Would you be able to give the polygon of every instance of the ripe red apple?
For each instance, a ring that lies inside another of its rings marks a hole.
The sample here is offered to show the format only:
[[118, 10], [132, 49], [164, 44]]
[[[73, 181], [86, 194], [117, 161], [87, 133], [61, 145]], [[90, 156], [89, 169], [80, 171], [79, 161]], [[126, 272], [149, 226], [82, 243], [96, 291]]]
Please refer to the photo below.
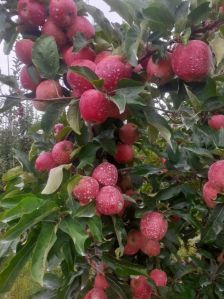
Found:
[[107, 299], [107, 296], [103, 289], [95, 288], [94, 288], [88, 292], [85, 296], [84, 299]]
[[[25, 66], [21, 69], [20, 76], [20, 82], [23, 88], [26, 89], [33, 91], [35, 91], [36, 87], [38, 86], [39, 82], [35, 83], [32, 79], [30, 75], [29, 76], [28, 68], [29, 67]], [[38, 74], [37, 75], [37, 80], [40, 81], [40, 78]]]
[[115, 157], [114, 157], [117, 162], [121, 164], [124, 164], [132, 161], [134, 156], [134, 154], [133, 149], [131, 145], [123, 144], [118, 144], [116, 148]]
[[154, 63], [152, 57], [149, 60], [147, 66], [147, 71], [148, 81], [153, 82], [160, 85], [166, 84], [168, 82], [173, 78], [174, 74], [171, 64], [171, 54], [169, 53], [167, 53], [167, 55], [165, 59], [161, 59], [157, 62], [159, 63]]
[[208, 121], [208, 123], [209, 127], [215, 130], [220, 130], [218, 129], [224, 128], [224, 115], [213, 115]]
[[136, 230], [133, 230], [129, 231], [127, 238], [127, 244], [139, 250], [142, 242], [142, 233], [141, 235], [140, 231]]
[[116, 88], [119, 80], [127, 78], [130, 78], [132, 73], [132, 69], [130, 65], [124, 61], [122, 57], [118, 55], [113, 55], [115, 56], [109, 56], [101, 60], [96, 66], [96, 73], [100, 78], [104, 80], [104, 89], [109, 92], [113, 92]]
[[150, 277], [154, 282], [157, 287], [165, 287], [167, 284], [167, 276], [165, 272], [159, 269], [153, 269], [150, 273]]
[[65, 34], [61, 28], [60, 28], [56, 25], [54, 23], [51, 19], [48, 19], [45, 23], [42, 28], [42, 35], [45, 35], [50, 36], [54, 38], [59, 48], [61, 48], [66, 45], [67, 41], [66, 35]]
[[79, 105], [80, 109], [80, 112], [82, 117], [85, 121], [90, 122], [103, 123], [108, 117], [108, 112], [109, 102], [107, 98], [105, 97], [103, 93], [97, 90], [92, 89], [83, 93], [80, 99]]
[[131, 290], [133, 295], [133, 299], [151, 299], [152, 293], [152, 289], [148, 283], [147, 280], [148, 279], [144, 276], [141, 275], [131, 279], [131, 284], [130, 282]]
[[82, 33], [86, 39], [91, 39], [95, 34], [95, 30], [93, 26], [88, 20], [86, 17], [81, 16], [77, 16], [73, 24], [69, 27], [67, 31], [67, 35], [70, 40], [78, 33]]
[[87, 60], [94, 61], [94, 60], [96, 56], [95, 52], [91, 48], [87, 47], [81, 49], [77, 52], [73, 52], [73, 47], [68, 47], [70, 48], [65, 48], [62, 52], [63, 60], [64, 58], [65, 63], [69, 66], [76, 60]]
[[124, 204], [124, 200], [122, 195], [120, 191], [116, 188], [112, 186], [105, 186], [103, 187], [102, 187], [96, 198], [96, 208], [98, 213], [104, 215], [113, 215], [118, 214], [122, 211]]
[[58, 26], [64, 28], [66, 28], [72, 25], [74, 22], [77, 15], [77, 8], [75, 2], [72, 0], [50, 0], [49, 7], [49, 14], [53, 22]]
[[141, 250], [142, 252], [150, 257], [158, 256], [160, 253], [160, 243], [156, 240], [146, 239], [142, 238], [143, 240], [142, 239]]
[[35, 169], [39, 172], [41, 172], [48, 171], [57, 166], [57, 163], [53, 160], [52, 153], [50, 152], [42, 152], [37, 158], [35, 162]]
[[208, 182], [204, 184], [202, 194], [203, 199], [208, 208], [214, 208], [216, 206], [216, 202], [215, 201], [219, 192], [220, 191], [209, 182]]
[[213, 65], [212, 53], [208, 45], [204, 42], [200, 40], [190, 40], [187, 45], [182, 44], [178, 44], [175, 48], [172, 55], [171, 62], [174, 73], [181, 79], [187, 82], [200, 81], [206, 78], [210, 71]]
[[[68, 71], [67, 76], [67, 80], [69, 84], [73, 89], [73, 95], [78, 98], [80, 98], [83, 93], [88, 90], [94, 88], [92, 84], [83, 76], [77, 73], [70, 71]], [[95, 63], [89, 60], [85, 60], [83, 59], [81, 60], [76, 60], [70, 65], [73, 66], [85, 67], [87, 68], [94, 72], [96, 67]]]
[[92, 174], [92, 177], [96, 179], [101, 185], [106, 186], [114, 186], [117, 184], [118, 176], [118, 171], [116, 167], [112, 164], [108, 162], [103, 162], [95, 168]]
[[144, 237], [150, 239], [159, 241], [160, 240], [164, 237], [167, 231], [168, 227], [168, 223], [163, 214], [158, 212], [146, 212], [140, 222], [140, 230]]
[[[130, 245], [131, 244], [126, 244], [124, 247], [124, 255], [130, 256], [134, 255], [138, 253], [139, 249]], [[122, 213], [122, 212], [123, 211], [119, 212]]]
[[28, 65], [32, 63], [32, 50], [34, 42], [32, 40], [28, 39], [24, 39], [17, 41], [15, 45], [15, 52], [18, 59], [23, 63]]
[[99, 192], [99, 184], [97, 180], [93, 178], [88, 176], [84, 176], [79, 182], [73, 189], [72, 193], [75, 198], [79, 201], [80, 205], [86, 205], [92, 200], [96, 198]]
[[210, 166], [208, 173], [208, 179], [210, 183], [218, 192], [223, 191], [224, 191], [224, 160], [221, 160], [217, 161]]
[[30, 0], [18, 0], [17, 7], [18, 14], [19, 16], [21, 21], [26, 24], [30, 24], [36, 26], [41, 26], [44, 24], [46, 17], [47, 16], [45, 7], [43, 4]]
[[125, 144], [131, 145], [135, 143], [138, 140], [139, 136], [138, 129], [136, 125], [132, 123], [130, 123], [123, 125], [119, 130], [119, 137], [121, 141]]
[[105, 290], [105, 289], [109, 288], [109, 285], [107, 280], [103, 274], [98, 273], [95, 278], [94, 283], [94, 288], [97, 288]]
[[55, 144], [52, 150], [52, 156], [54, 160], [58, 165], [67, 164], [71, 161], [70, 155], [71, 155], [73, 149], [73, 145], [72, 142], [65, 140], [62, 141]]
[[45, 111], [48, 104], [52, 99], [59, 98], [63, 96], [61, 87], [57, 81], [51, 80], [46, 80], [44, 81], [43, 81], [37, 86], [36, 91], [36, 99], [47, 100], [45, 101], [33, 101], [33, 105], [36, 109], [41, 111]]
[[111, 51], [103, 51], [99, 53], [98, 53], [95, 59], [95, 63], [97, 64], [102, 60], [107, 57], [112, 55]]

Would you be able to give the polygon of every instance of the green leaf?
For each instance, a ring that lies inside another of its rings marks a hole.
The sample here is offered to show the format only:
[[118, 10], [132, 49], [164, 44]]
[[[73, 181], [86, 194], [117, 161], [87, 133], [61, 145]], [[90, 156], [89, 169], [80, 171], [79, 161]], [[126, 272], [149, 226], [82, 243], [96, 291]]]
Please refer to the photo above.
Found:
[[172, 131], [167, 121], [160, 115], [156, 113], [152, 110], [148, 109], [149, 110], [145, 111], [145, 115], [148, 122], [150, 124], [156, 128], [164, 139], [168, 142], [168, 143], [172, 148], [171, 139], [172, 135]]
[[0, 81], [1, 83], [6, 85], [14, 89], [18, 89], [19, 87], [18, 88], [18, 83], [15, 77], [13, 76], [9, 76], [2, 74], [0, 74]]
[[61, 184], [63, 180], [63, 171], [64, 169], [68, 170], [71, 168], [72, 164], [63, 164], [65, 165], [61, 165], [50, 170], [47, 183], [44, 189], [41, 193], [46, 195], [51, 194], [57, 191]]
[[224, 205], [219, 204], [216, 207], [212, 212], [208, 220], [206, 225], [203, 230], [202, 237], [202, 242], [206, 243], [210, 243], [214, 242], [219, 234], [224, 228]]
[[194, 111], [197, 112], [201, 110], [201, 104], [199, 100], [195, 94], [185, 85], [185, 88], [188, 96], [193, 108], [194, 108]]
[[200, 5], [193, 10], [191, 12], [188, 16], [189, 20], [195, 24], [198, 24], [202, 21], [207, 19], [209, 14], [211, 10], [209, 1], [205, 2]]
[[44, 219], [50, 215], [58, 211], [58, 207], [54, 201], [47, 201], [46, 203], [42, 205], [39, 209], [34, 210], [33, 212], [29, 214], [25, 214], [16, 225], [10, 228], [9, 229], [4, 235], [3, 233], [2, 239], [8, 241], [13, 240], [19, 237], [24, 232], [43, 220]]
[[101, 217], [95, 216], [94, 217], [87, 219], [87, 224], [94, 238], [95, 239], [100, 242], [102, 242], [103, 238], [102, 227], [103, 226], [102, 222]]
[[3, 105], [1, 105], [0, 112], [1, 113], [11, 110], [13, 107], [18, 106], [18, 108], [21, 104], [21, 100], [20, 100], [15, 96], [16, 97], [10, 96], [6, 96]]
[[216, 60], [216, 65], [218, 66], [224, 58], [224, 40], [219, 34], [215, 34], [215, 37], [210, 41], [210, 45], [213, 52], [215, 56]]
[[127, 4], [127, 2], [120, 0], [104, 0], [111, 8], [111, 10], [117, 12], [127, 23], [132, 24], [134, 18], [135, 12], [132, 6]]
[[189, 147], [184, 147], [184, 149], [185, 149], [196, 154], [196, 155], [205, 157], [206, 158], [213, 159], [213, 156], [210, 151], [203, 148], [196, 148], [188, 146]]
[[126, 260], [119, 260], [111, 256], [105, 254], [104, 253], [102, 258], [103, 260], [111, 269], [115, 271], [117, 275], [125, 277], [128, 277], [132, 275], [142, 275], [147, 276], [148, 274], [148, 272], [146, 268], [140, 265], [139, 265], [125, 261]]
[[18, 205], [9, 210], [7, 210], [0, 214], [0, 221], [4, 223], [11, 221], [15, 219], [19, 218], [25, 214], [28, 214], [39, 208], [43, 203], [44, 202], [43, 199], [41, 199], [35, 196], [28, 196], [21, 200]]
[[33, 172], [33, 168], [29, 160], [28, 159], [27, 154], [24, 153], [16, 149], [14, 149], [13, 148], [14, 156], [20, 163], [24, 170], [28, 171], [29, 172]]
[[45, 289], [41, 289], [41, 290], [32, 295], [31, 295], [29, 299], [56, 299], [57, 297], [57, 292], [54, 290]]
[[0, 293], [4, 293], [10, 290], [14, 282], [18, 277], [20, 272], [23, 268], [29, 259], [33, 248], [35, 244], [35, 234], [32, 234], [24, 246], [17, 252], [15, 256], [11, 258], [11, 259], [4, 269], [1, 271], [0, 276]]
[[126, 244], [127, 234], [124, 225], [123, 221], [118, 217], [112, 216], [113, 226], [114, 226], [115, 234], [116, 234], [119, 246], [119, 256], [121, 256], [123, 255], [124, 245]]
[[45, 132], [49, 133], [51, 130], [54, 124], [56, 123], [67, 105], [67, 101], [64, 101], [62, 97], [61, 102], [50, 102], [49, 100], [48, 105], [46, 111], [43, 116], [41, 122], [41, 127]]
[[71, 196], [72, 194], [73, 188], [78, 184], [82, 177], [81, 175], [76, 175], [68, 182], [67, 189], [68, 195]]
[[141, 27], [141, 28], [133, 24], [126, 33], [125, 37], [124, 48], [124, 53], [127, 58], [128, 62], [133, 66], [137, 66], [138, 62], [138, 51], [142, 38], [142, 36], [145, 30], [146, 24], [147, 26], [146, 22], [142, 22]]
[[131, 169], [130, 169], [129, 173], [134, 175], [138, 175], [142, 176], [147, 175], [145, 176], [150, 175], [161, 174], [161, 171], [163, 171], [159, 168], [157, 168], [153, 166], [145, 164], [146, 165], [138, 165], [134, 167]]
[[46, 273], [44, 276], [43, 282], [43, 286], [48, 289], [54, 290], [59, 288], [60, 286], [60, 281], [59, 277], [55, 274], [51, 273]]
[[33, 83], [35, 83], [37, 86], [40, 82], [40, 77], [39, 73], [34, 65], [31, 65], [27, 67], [27, 71]]
[[111, 290], [112, 288], [114, 292], [120, 297], [117, 298], [127, 299], [129, 298], [124, 291], [123, 288], [125, 288], [124, 285], [122, 289], [122, 285], [120, 285], [116, 279], [115, 280], [113, 276], [106, 275], [108, 276], [106, 277], [109, 283]]
[[67, 120], [70, 126], [75, 133], [79, 135], [81, 134], [80, 127], [81, 129], [81, 121], [79, 108], [79, 104], [78, 102], [74, 102], [70, 104], [67, 113]]
[[[121, 114], [122, 113], [125, 111], [126, 104], [134, 104], [143, 105], [139, 99], [139, 94], [143, 91], [145, 86], [143, 85], [136, 85], [135, 83], [135, 85], [127, 87], [122, 88], [118, 88], [116, 91], [116, 95], [112, 97], [110, 97], [110, 100], [116, 104]], [[122, 84], [129, 84], [134, 81], [132, 80], [124, 80], [126, 81], [119, 83]]]
[[88, 45], [90, 41], [87, 39], [85, 37], [82, 33], [79, 32], [78, 31], [73, 39], [73, 50], [74, 52], [78, 52], [81, 49], [87, 46], [88, 46]]
[[48, 255], [50, 250], [56, 241], [57, 240], [56, 233], [57, 229], [57, 225], [56, 225], [52, 223], [43, 223], [42, 226], [40, 233], [37, 239], [36, 246], [35, 246], [32, 258], [32, 266], [31, 271], [33, 280], [40, 284], [42, 287], [43, 285], [43, 280], [46, 268], [47, 260]]
[[180, 193], [182, 192], [183, 185], [175, 185], [177, 186], [172, 186], [166, 189], [159, 192], [154, 198], [155, 199], [159, 201], [163, 201], [168, 200], [176, 196]]
[[9, 38], [5, 39], [3, 50], [5, 55], [9, 55], [12, 49], [18, 35], [18, 33], [16, 29], [16, 26], [11, 26], [11, 28], [7, 28], [7, 34]]
[[145, 9], [143, 11], [144, 16], [150, 21], [150, 25], [155, 29], [165, 31], [169, 28], [171, 29], [173, 26], [175, 21], [174, 18], [167, 7], [164, 5], [163, 4], [154, 2], [154, 3], [151, 4]]
[[96, 157], [96, 153], [100, 147], [100, 145], [96, 142], [92, 142], [94, 143], [89, 143], [81, 148], [81, 149], [78, 156], [80, 161], [80, 163], [78, 166], [79, 169], [83, 169], [86, 166], [92, 166], [94, 162]]
[[95, 205], [94, 202], [91, 202], [91, 203], [85, 206], [81, 207], [78, 208], [73, 214], [74, 217], [77, 218], [85, 217], [89, 218], [93, 217], [96, 213]]
[[10, 181], [15, 179], [16, 178], [23, 172], [22, 168], [20, 166], [16, 166], [18, 167], [15, 167], [11, 169], [9, 169], [4, 175], [3, 173], [2, 180], [5, 184], [6, 183]]
[[117, 41], [121, 41], [121, 37], [114, 29], [111, 24], [105, 16], [103, 12], [99, 9], [93, 6], [89, 5], [85, 5], [85, 8], [89, 14], [93, 17], [96, 23], [100, 26], [104, 33], [106, 38], [108, 38], [110, 42], [111, 41], [114, 39]]
[[73, 66], [69, 68], [69, 70], [80, 75], [81, 75], [87, 79], [87, 80], [91, 82], [92, 81], [99, 80], [99, 77], [92, 71], [87, 67], [81, 66], [83, 67], [79, 66]]
[[77, 253], [78, 253], [83, 256], [85, 255], [85, 248], [84, 246], [86, 241], [88, 237], [85, 232], [83, 228], [78, 221], [75, 220], [70, 217], [66, 217], [60, 224], [60, 229], [69, 235], [72, 239], [76, 249]]
[[57, 45], [53, 37], [45, 36], [41, 36], [41, 37], [37, 39], [34, 45], [32, 53], [32, 60], [34, 65], [36, 66], [42, 77], [49, 79], [54, 79], [59, 71], [60, 67], [59, 59], [59, 55]]

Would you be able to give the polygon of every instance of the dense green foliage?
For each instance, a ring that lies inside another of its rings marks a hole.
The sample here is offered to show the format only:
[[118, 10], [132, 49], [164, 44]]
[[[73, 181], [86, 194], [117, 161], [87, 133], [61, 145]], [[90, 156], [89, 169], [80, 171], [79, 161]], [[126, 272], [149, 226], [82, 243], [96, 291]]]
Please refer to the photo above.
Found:
[[[129, 110], [128, 121], [139, 126], [140, 138], [135, 145], [135, 160], [129, 165], [118, 165], [120, 177], [128, 174], [131, 178], [131, 186], [137, 193], [130, 199], [133, 203], [122, 216], [98, 216], [93, 202], [83, 208], [71, 197], [71, 191], [82, 175], [89, 175], [95, 166], [105, 159], [114, 162], [113, 157], [117, 140], [117, 128], [122, 125], [118, 120], [110, 119], [100, 125], [88, 126], [81, 120], [76, 99], [71, 100], [68, 88], [65, 100], [49, 105], [40, 122], [32, 128], [33, 145], [28, 153], [16, 150], [15, 157], [22, 165], [11, 169], [2, 177], [5, 192], [0, 195], [0, 227], [2, 234], [0, 241], [0, 261], [6, 260], [13, 249], [15, 253], [0, 274], [0, 293], [7, 292], [28, 260], [32, 259], [32, 278], [44, 288], [31, 298], [83, 298], [87, 291], [92, 287], [95, 273], [93, 263], [104, 262], [108, 267], [105, 274], [111, 287], [107, 290], [108, 298], [132, 299], [129, 286], [131, 275], [146, 275], [154, 267], [163, 269], [168, 275], [168, 287], [156, 288], [149, 278], [149, 282], [155, 290], [155, 298], [202, 299], [224, 298], [224, 268], [223, 259], [218, 258], [224, 249], [224, 207], [223, 196], [219, 195], [215, 209], [208, 209], [202, 199], [202, 187], [207, 178], [208, 168], [214, 161], [224, 159], [224, 129], [215, 131], [208, 127], [207, 121], [212, 113], [224, 113], [224, 74], [224, 16], [219, 11], [220, 1], [142, 0], [104, 0], [125, 20], [122, 25], [110, 23], [98, 9], [78, 0], [79, 14], [90, 13], [97, 25], [97, 32], [94, 39], [86, 41], [80, 35], [75, 39], [76, 50], [87, 42], [98, 52], [107, 49], [125, 56], [133, 68], [144, 58], [153, 56], [155, 60], [164, 56], [167, 49], [171, 49], [173, 44], [180, 41], [186, 42], [190, 39], [198, 39], [208, 42], [214, 54], [214, 71], [204, 82], [186, 83], [176, 77], [162, 87], [144, 81], [145, 73], [135, 74], [128, 80], [121, 80], [115, 94], [111, 97], [122, 113], [127, 106]], [[131, 229], [139, 227], [139, 221], [145, 212], [150, 210], [161, 211], [169, 222], [168, 232], [162, 242], [162, 249], [159, 256], [150, 258], [141, 253], [129, 257], [122, 255], [128, 233]], [[65, 126], [57, 141], [67, 138], [74, 143], [73, 159], [71, 164], [54, 168], [49, 174], [38, 174], [34, 168], [35, 159], [42, 150], [50, 150], [55, 142], [51, 127], [61, 121]], [[33, 55], [33, 62], [44, 78], [60, 78], [67, 70], [61, 61], [54, 39], [47, 37], [37, 38]], [[5, 52], [9, 52], [17, 36], [15, 23], [9, 17], [15, 13], [16, 0], [1, 4], [1, 37], [5, 44]], [[33, 94], [20, 95], [13, 79], [2, 76], [0, 81], [10, 85], [13, 90], [11, 96], [6, 96], [3, 111], [19, 105], [22, 100], [29, 101]], [[84, 75], [100, 90], [103, 82], [94, 74], [84, 68], [74, 67], [73, 71]], [[161, 161], [162, 157], [166, 159], [165, 166]]]

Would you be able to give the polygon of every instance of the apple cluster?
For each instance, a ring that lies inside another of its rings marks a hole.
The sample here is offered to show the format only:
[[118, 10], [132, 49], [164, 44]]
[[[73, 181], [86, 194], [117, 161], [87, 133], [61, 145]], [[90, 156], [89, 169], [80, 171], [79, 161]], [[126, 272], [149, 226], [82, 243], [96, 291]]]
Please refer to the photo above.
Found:
[[[224, 172], [224, 160], [219, 160], [221, 161], [217, 161], [210, 166], [208, 173], [208, 181], [203, 185], [202, 196], [204, 201], [209, 208], [214, 208], [216, 205], [215, 199], [216, 200], [219, 193], [223, 193], [224, 187], [224, 178], [223, 180]], [[214, 130], [217, 131], [224, 128], [224, 115], [220, 114], [211, 116], [208, 122], [209, 127]]]
[[[148, 285], [147, 278], [144, 276], [140, 275], [133, 278], [131, 280], [130, 284], [133, 297], [133, 299], [150, 299], [153, 294], [153, 290], [149, 284]], [[106, 278], [105, 278], [104, 274], [98, 273], [95, 278], [94, 284], [94, 288], [89, 291], [86, 295], [84, 299], [107, 299], [107, 297], [105, 291], [109, 286], [109, 285]], [[159, 269], [153, 269], [149, 274], [150, 279], [154, 282], [157, 287], [165, 287], [167, 283], [167, 276], [165, 272]]]
[[166, 233], [168, 228], [168, 224], [162, 213], [156, 212], [148, 212], [143, 215], [140, 224], [140, 231], [136, 230], [132, 230], [128, 233], [127, 242], [124, 248], [124, 255], [135, 255], [140, 250], [145, 254], [151, 257], [158, 256], [160, 253], [160, 245], [159, 241], [162, 240]]
[[[42, 172], [49, 171], [57, 166], [67, 164], [71, 162], [71, 156], [73, 149], [73, 145], [72, 141], [64, 140], [57, 143], [53, 146], [52, 151], [46, 152], [41, 152], [39, 156], [37, 158], [35, 162], [35, 168], [38, 172]], [[55, 129], [55, 133], [56, 131], [58, 135], [59, 130], [56, 124]]]
[[[41, 35], [53, 37], [58, 47], [61, 59], [67, 67], [64, 79], [65, 86], [69, 89], [70, 95], [78, 101], [81, 118], [92, 127], [102, 124], [109, 119], [119, 120], [121, 125], [116, 131], [118, 137], [112, 163], [105, 160], [96, 165], [89, 175], [83, 175], [72, 191], [72, 196], [82, 207], [94, 201], [97, 214], [102, 217], [116, 215], [122, 217], [127, 207], [133, 203], [127, 197], [132, 197], [136, 192], [130, 188], [123, 188], [123, 179], [119, 173], [120, 165], [133, 162], [134, 156], [133, 145], [139, 140], [139, 132], [136, 125], [127, 121], [129, 113], [128, 106], [122, 114], [111, 98], [116, 95], [119, 80], [132, 78], [133, 73], [145, 70], [147, 74], [147, 81], [161, 85], [168, 83], [175, 76], [186, 82], [203, 81], [212, 68], [212, 54], [210, 48], [205, 42], [198, 40], [191, 40], [186, 44], [174, 44], [172, 49], [167, 50], [166, 56], [156, 61], [153, 56], [146, 59], [138, 67], [131, 66], [125, 58], [109, 50], [96, 53], [93, 42], [77, 51], [73, 47], [77, 33], [82, 34], [87, 41], [95, 36], [95, 29], [86, 17], [79, 15], [74, 0], [54, 0], [46, 1], [28, 0], [18, 0], [17, 9], [21, 26], [30, 27], [41, 31]], [[28, 39], [17, 40], [15, 49], [18, 59], [25, 64], [20, 73], [20, 79], [22, 87], [35, 93], [35, 97], [32, 102], [36, 110], [45, 111], [49, 102], [65, 99], [65, 89], [61, 82], [55, 80], [42, 78], [38, 72], [32, 64], [32, 51], [35, 41]], [[160, 242], [167, 233], [168, 223], [163, 214], [156, 211], [148, 211], [142, 217], [138, 225], [140, 229], [129, 231], [124, 251], [125, 255], [136, 255], [140, 249], [148, 257], [154, 257], [160, 255]], [[35, 169], [39, 172], [47, 172], [60, 165], [72, 163], [72, 153], [75, 145], [69, 140], [62, 140], [54, 145], [51, 151], [40, 153], [35, 162]], [[204, 200], [208, 206], [214, 207], [217, 194], [224, 189], [224, 161], [218, 161], [211, 166], [208, 174], [209, 180], [204, 186], [203, 193]], [[130, 285], [134, 299], [150, 299], [153, 294], [153, 290], [148, 283], [146, 276], [139, 276], [131, 279]], [[103, 270], [96, 273], [93, 289], [86, 294], [85, 299], [107, 299], [106, 291], [109, 285]], [[82, 67], [96, 74], [98, 78], [102, 80], [102, 86], [99, 90], [85, 76], [80, 73], [73, 71], [72, 67]], [[149, 276], [158, 287], [166, 286], [167, 282], [166, 273], [158, 269], [150, 271]], [[223, 116], [217, 115], [208, 120], [210, 127], [216, 129], [224, 127]], [[64, 124], [57, 124], [54, 128], [55, 137], [64, 129]], [[35, 71], [35, 75], [30, 73], [30, 65]]]

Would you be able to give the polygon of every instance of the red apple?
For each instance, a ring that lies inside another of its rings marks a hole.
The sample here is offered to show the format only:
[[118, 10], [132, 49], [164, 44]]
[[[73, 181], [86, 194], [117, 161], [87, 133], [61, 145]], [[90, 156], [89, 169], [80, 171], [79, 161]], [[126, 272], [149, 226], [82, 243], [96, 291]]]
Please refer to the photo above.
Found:
[[61, 48], [66, 45], [67, 39], [65, 33], [56, 25], [52, 22], [49, 18], [43, 26], [42, 31], [42, 35], [52, 36], [55, 40], [59, 48]]
[[165, 59], [161, 59], [157, 62], [159, 63], [154, 63], [152, 57], [149, 60], [147, 65], [147, 69], [148, 81], [156, 83], [160, 85], [166, 84], [168, 82], [172, 79], [174, 75], [171, 64], [171, 54], [169, 53], [167, 53], [167, 57]]
[[32, 50], [34, 43], [32, 40], [28, 39], [24, 39], [17, 41], [15, 45], [15, 52], [18, 59], [23, 63], [28, 65], [32, 63]]
[[18, 14], [22, 22], [23, 22], [26, 24], [30, 24], [36, 26], [40, 26], [44, 24], [46, 17], [46, 11], [45, 6], [40, 3], [30, 0], [18, 0], [17, 7]]
[[35, 90], [39, 83], [40, 79], [39, 74], [37, 74], [37, 82], [34, 82], [31, 77], [28, 71], [28, 67], [26, 66], [25, 66], [21, 69], [20, 76], [20, 82], [23, 88], [26, 89], [33, 91], [35, 91]]
[[133, 160], [134, 154], [133, 149], [131, 145], [123, 144], [118, 144], [116, 148], [115, 157], [114, 157], [117, 162], [123, 164], [130, 162]]
[[51, 80], [47, 80], [43, 81], [37, 86], [36, 91], [36, 99], [47, 100], [45, 101], [33, 101], [33, 105], [36, 109], [41, 111], [45, 111], [49, 102], [53, 99], [55, 98], [59, 98], [63, 96], [61, 87], [57, 81]]
[[88, 20], [86, 17], [81, 16], [77, 16], [73, 24], [69, 27], [67, 31], [67, 35], [70, 40], [78, 33], [82, 33], [86, 39], [91, 39], [95, 34], [95, 30], [93, 26]]
[[80, 99], [79, 105], [80, 109], [80, 112], [82, 117], [85, 121], [90, 122], [103, 123], [108, 117], [109, 102], [107, 98], [105, 97], [103, 93], [97, 90], [92, 89], [83, 93]]
[[122, 57], [118, 55], [113, 55], [115, 56], [109, 56], [101, 60], [96, 66], [96, 73], [100, 78], [104, 80], [104, 89], [109, 92], [113, 92], [116, 88], [119, 80], [127, 78], [130, 78], [132, 73], [132, 69], [130, 65], [125, 62]]
[[[67, 80], [69, 84], [73, 89], [73, 94], [76, 98], [80, 98], [83, 93], [88, 90], [94, 88], [92, 84], [83, 76], [77, 73], [70, 71], [68, 71], [67, 76]], [[83, 59], [81, 60], [76, 60], [70, 65], [73, 66], [85, 67], [87, 68], [94, 72], [95, 70], [95, 63], [89, 60], [85, 60]]]
[[65, 62], [69, 67], [75, 60], [79, 60], [82, 59], [87, 60], [94, 61], [94, 60], [96, 56], [95, 52], [91, 49], [92, 48], [86, 47], [81, 49], [77, 52], [73, 52], [73, 47], [68, 47], [70, 48], [67, 48], [62, 51], [62, 55]]
[[174, 49], [171, 60], [172, 67], [175, 74], [181, 79], [187, 82], [201, 81], [206, 78], [210, 71], [213, 65], [212, 53], [208, 45], [204, 42], [200, 40], [190, 40], [187, 45], [182, 44], [178, 44]]
[[102, 60], [107, 57], [112, 55], [111, 51], [103, 51], [99, 53], [98, 53], [95, 59], [95, 63], [97, 64]]
[[52, 150], [52, 156], [54, 160], [58, 165], [67, 164], [71, 161], [70, 155], [71, 155], [73, 149], [73, 145], [72, 142], [65, 140], [62, 141], [55, 144]]
[[139, 136], [138, 129], [136, 125], [132, 123], [130, 123], [123, 125], [119, 130], [119, 137], [121, 141], [125, 144], [127, 144], [131, 145], [135, 143], [138, 140]]
[[77, 8], [75, 2], [72, 0], [50, 0], [49, 9], [49, 14], [53, 22], [58, 26], [64, 28], [66, 28], [72, 25], [74, 22], [77, 15]]

